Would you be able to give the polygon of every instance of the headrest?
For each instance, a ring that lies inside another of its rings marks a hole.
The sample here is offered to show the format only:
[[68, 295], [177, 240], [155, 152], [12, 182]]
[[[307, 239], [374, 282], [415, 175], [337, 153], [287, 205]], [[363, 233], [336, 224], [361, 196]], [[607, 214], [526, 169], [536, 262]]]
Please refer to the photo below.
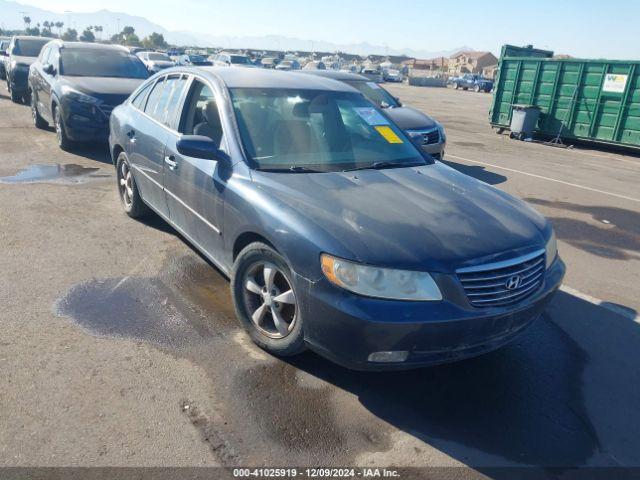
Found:
[[217, 125], [220, 123], [219, 118], [218, 109], [215, 100], [208, 100], [202, 108], [202, 112], [204, 120], [211, 125]]

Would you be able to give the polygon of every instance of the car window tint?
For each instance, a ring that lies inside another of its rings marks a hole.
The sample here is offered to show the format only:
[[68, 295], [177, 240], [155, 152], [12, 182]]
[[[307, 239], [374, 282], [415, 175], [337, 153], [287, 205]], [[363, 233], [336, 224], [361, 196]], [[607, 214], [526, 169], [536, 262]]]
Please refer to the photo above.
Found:
[[404, 164], [424, 162], [424, 158], [399, 128], [387, 119], [382, 112], [360, 94], [347, 92], [330, 92], [309, 90], [232, 88], [231, 95], [240, 132], [245, 150], [259, 168], [281, 169], [286, 170], [291, 166], [302, 166], [325, 171], [362, 167], [377, 162]]
[[145, 102], [148, 93], [153, 85], [153, 81], [145, 86], [140, 91], [135, 97], [132, 102], [135, 107], [141, 110], [144, 110]]
[[182, 119], [180, 123], [180, 132], [189, 135], [202, 135], [210, 138], [220, 146], [223, 135], [220, 117], [214, 95], [210, 87], [197, 79], [193, 82], [183, 110]]
[[174, 77], [169, 77], [169, 81], [172, 89], [166, 107], [166, 115], [163, 123], [170, 128], [175, 129], [179, 119], [178, 111], [181, 111], [181, 102], [183, 95], [183, 93], [187, 83], [187, 76], [176, 76]]
[[16, 56], [34, 57], [38, 57], [43, 47], [47, 43], [52, 40], [48, 39], [16, 39], [13, 46], [12, 54]]
[[59, 62], [60, 56], [58, 48], [54, 46], [52, 46], [50, 51], [48, 57], [47, 63], [51, 64], [56, 70], [57, 72], [59, 69]]

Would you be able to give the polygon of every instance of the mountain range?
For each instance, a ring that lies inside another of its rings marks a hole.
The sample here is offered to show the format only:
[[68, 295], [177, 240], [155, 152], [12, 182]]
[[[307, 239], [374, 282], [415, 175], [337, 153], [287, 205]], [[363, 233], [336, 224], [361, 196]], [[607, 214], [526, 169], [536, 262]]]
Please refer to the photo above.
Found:
[[8, 0], [0, 0], [0, 26], [4, 29], [20, 29], [24, 27], [23, 16], [30, 16], [32, 26], [45, 21], [60, 21], [65, 23], [64, 29], [73, 28], [80, 32], [88, 25], [101, 25], [104, 30], [102, 35], [105, 40], [125, 26], [132, 26], [140, 38], [154, 32], [162, 34], [167, 42], [177, 45], [200, 47], [213, 47], [300, 51], [310, 51], [313, 47], [314, 51], [331, 52], [339, 51], [366, 56], [371, 54], [386, 55], [404, 55], [417, 58], [433, 58], [443, 56], [447, 57], [461, 50], [472, 50], [472, 48], [465, 46], [442, 51], [432, 51], [412, 48], [398, 49], [364, 42], [355, 44], [339, 44], [326, 41], [294, 38], [280, 35], [250, 36], [219, 36], [189, 31], [171, 31], [140, 16], [135, 16], [120, 12], [114, 12], [104, 9], [94, 12], [72, 12], [58, 13]]

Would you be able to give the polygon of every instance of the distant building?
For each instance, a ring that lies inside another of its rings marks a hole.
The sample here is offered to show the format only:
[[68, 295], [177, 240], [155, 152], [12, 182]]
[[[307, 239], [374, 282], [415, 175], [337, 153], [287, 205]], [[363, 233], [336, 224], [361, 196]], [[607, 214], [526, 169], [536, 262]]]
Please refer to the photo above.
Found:
[[448, 73], [451, 75], [460, 75], [466, 73], [482, 73], [484, 68], [497, 64], [498, 60], [491, 52], [481, 51], [462, 51], [448, 58]]
[[495, 80], [496, 76], [497, 76], [498, 66], [496, 63], [495, 65], [491, 65], [482, 69], [482, 75], [483, 77], [488, 79]]

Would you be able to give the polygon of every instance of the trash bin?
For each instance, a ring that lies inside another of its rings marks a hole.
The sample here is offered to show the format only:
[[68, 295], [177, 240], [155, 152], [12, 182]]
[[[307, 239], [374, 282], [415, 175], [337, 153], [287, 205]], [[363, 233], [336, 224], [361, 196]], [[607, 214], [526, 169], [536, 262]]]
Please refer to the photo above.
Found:
[[510, 127], [510, 137], [522, 140], [531, 139], [539, 117], [540, 111], [539, 107], [532, 105], [513, 105], [512, 116]]

